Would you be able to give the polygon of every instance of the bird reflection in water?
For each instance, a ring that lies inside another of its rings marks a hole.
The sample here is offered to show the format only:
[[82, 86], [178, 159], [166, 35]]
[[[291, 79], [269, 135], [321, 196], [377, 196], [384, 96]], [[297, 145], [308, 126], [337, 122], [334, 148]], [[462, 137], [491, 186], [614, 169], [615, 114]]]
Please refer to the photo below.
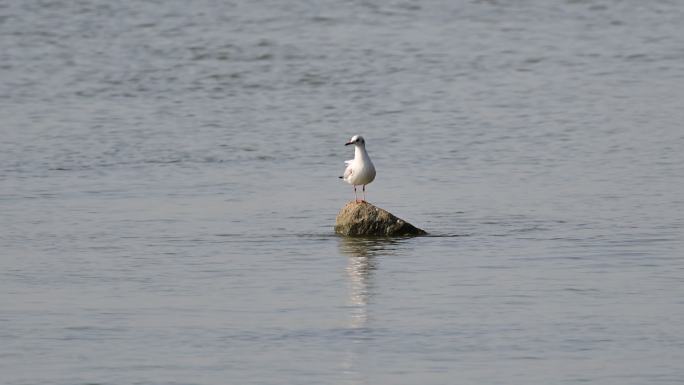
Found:
[[371, 300], [374, 293], [373, 274], [377, 267], [377, 262], [376, 257], [393, 254], [401, 240], [385, 238], [360, 238], [342, 237], [340, 240], [340, 249], [342, 253], [348, 256], [348, 263], [346, 269], [349, 285], [350, 292], [348, 302], [350, 309], [350, 314], [349, 327], [352, 329], [357, 329], [365, 327], [368, 321], [368, 305]]
[[348, 257], [346, 270], [349, 286], [349, 296], [348, 300], [349, 316], [347, 322], [347, 329], [353, 343], [341, 363], [341, 367], [349, 378], [350, 383], [366, 383], [367, 379], [363, 375], [363, 369], [368, 361], [368, 341], [373, 339], [373, 328], [367, 325], [373, 320], [369, 316], [369, 309], [372, 308], [373, 298], [378, 289], [374, 283], [374, 276], [378, 266], [378, 258], [396, 254], [402, 239], [341, 237], [339, 241], [339, 247], [342, 253]]

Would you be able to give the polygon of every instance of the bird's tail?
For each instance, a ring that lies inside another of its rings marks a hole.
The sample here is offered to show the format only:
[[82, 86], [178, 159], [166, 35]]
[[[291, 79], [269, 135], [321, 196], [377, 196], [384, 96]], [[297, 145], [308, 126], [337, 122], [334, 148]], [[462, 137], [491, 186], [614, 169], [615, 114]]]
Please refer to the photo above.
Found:
[[343, 176], [339, 176], [338, 178], [343, 179]]

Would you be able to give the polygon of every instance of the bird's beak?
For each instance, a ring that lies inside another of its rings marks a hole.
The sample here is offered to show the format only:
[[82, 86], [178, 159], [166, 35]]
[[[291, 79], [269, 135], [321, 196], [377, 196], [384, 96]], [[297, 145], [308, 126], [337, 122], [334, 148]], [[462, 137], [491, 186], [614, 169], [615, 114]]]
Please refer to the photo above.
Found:
[[344, 146], [355, 144], [352, 142], [348, 142], [344, 144], [346, 145]]

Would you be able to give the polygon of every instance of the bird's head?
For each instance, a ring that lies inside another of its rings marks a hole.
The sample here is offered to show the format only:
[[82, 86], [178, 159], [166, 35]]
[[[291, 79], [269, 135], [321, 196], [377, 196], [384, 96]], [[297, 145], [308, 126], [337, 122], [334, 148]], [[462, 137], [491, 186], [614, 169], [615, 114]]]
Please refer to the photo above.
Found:
[[354, 144], [355, 145], [359, 145], [363, 146], [365, 145], [365, 141], [363, 137], [359, 135], [354, 135], [346, 144], [345, 142], [345, 146]]

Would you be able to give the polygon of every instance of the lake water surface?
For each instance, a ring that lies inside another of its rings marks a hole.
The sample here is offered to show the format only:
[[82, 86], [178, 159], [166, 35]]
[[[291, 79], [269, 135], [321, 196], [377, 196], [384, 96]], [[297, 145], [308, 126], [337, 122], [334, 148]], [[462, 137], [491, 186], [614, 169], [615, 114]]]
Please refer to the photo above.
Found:
[[[150, 1], [146, 2], [6, 0], [0, 4], [0, 380], [5, 385], [234, 384], [683, 384], [684, 378], [684, 2], [627, 0], [395, 1]], [[430, 232], [428, 237], [388, 239], [348, 239], [333, 235], [336, 212], [353, 197], [352, 188], [337, 178], [353, 151], [342, 145], [354, 134], [363, 134], [379, 175], [368, 188], [368, 200]]]

